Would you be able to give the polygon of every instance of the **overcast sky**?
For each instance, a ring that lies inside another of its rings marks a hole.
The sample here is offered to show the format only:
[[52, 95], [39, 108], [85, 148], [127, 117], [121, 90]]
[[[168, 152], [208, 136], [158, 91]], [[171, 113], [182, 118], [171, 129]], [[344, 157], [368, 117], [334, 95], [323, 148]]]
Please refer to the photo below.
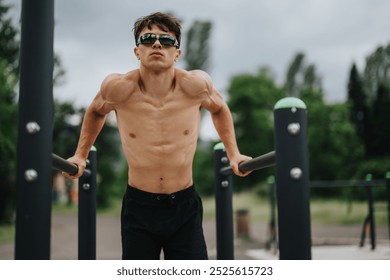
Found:
[[[156, 11], [171, 12], [182, 20], [184, 34], [194, 20], [208, 20], [213, 23], [212, 38], [211, 66], [209, 72], [219, 90], [224, 93], [232, 75], [247, 72], [255, 73], [259, 67], [267, 66], [272, 70], [279, 84], [283, 83], [287, 68], [297, 52], [303, 52], [306, 56], [306, 61], [315, 64], [318, 73], [322, 78], [326, 101], [332, 102], [345, 101], [349, 71], [352, 63], [356, 62], [360, 70], [364, 69], [366, 57], [380, 45], [390, 44], [390, 1], [386, 0], [168, 0], [161, 1], [143, 0], [134, 1], [125, 0], [56, 0], [55, 5], [55, 52], [61, 57], [66, 73], [65, 84], [54, 89], [54, 97], [63, 100], [69, 100], [80, 106], [87, 106], [96, 94], [104, 77], [112, 72], [123, 73], [139, 66], [133, 54], [134, 42], [132, 35], [133, 22], [140, 17]], [[15, 4], [14, 13], [19, 17], [21, 0], [5, 0], [5, 3]], [[178, 67], [184, 66], [179, 63]]]

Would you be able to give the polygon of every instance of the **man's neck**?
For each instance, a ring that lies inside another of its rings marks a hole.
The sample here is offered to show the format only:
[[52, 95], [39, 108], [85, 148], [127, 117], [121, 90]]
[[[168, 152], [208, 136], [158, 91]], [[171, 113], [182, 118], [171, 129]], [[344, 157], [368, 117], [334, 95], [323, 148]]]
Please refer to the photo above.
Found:
[[174, 86], [175, 82], [175, 70], [173, 67], [164, 71], [151, 71], [144, 69], [140, 68], [140, 74], [141, 84], [144, 92], [154, 98], [164, 98], [171, 91]]

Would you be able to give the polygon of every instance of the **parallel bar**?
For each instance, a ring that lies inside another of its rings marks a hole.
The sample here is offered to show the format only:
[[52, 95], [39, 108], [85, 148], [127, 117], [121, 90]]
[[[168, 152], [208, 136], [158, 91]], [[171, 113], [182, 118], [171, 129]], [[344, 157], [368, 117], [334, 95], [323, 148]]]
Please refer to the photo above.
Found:
[[[239, 164], [239, 169], [242, 173], [247, 172], [261, 169], [275, 165], [275, 151], [273, 151], [266, 154], [257, 157], [243, 163]], [[228, 167], [224, 167], [220, 169], [221, 174], [226, 176], [229, 175], [233, 174], [232, 168], [229, 165]]]
[[[57, 155], [53, 153], [52, 154], [52, 168], [54, 169], [68, 173], [72, 175], [77, 174], [78, 170], [78, 166]], [[85, 176], [89, 176], [92, 174], [91, 173], [90, 169], [85, 169], [83, 175]]]
[[54, 169], [68, 173], [72, 175], [75, 174], [77, 174], [78, 170], [78, 166], [75, 164], [73, 164], [57, 155], [53, 153], [52, 154], [52, 164]]

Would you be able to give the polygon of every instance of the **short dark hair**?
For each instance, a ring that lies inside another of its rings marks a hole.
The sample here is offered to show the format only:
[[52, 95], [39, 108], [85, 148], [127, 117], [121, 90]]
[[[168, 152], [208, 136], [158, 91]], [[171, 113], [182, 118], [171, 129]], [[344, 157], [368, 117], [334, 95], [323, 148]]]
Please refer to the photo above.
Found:
[[135, 41], [136, 43], [141, 32], [145, 27], [152, 28], [152, 25], [155, 25], [165, 32], [171, 32], [175, 35], [180, 47], [181, 33], [181, 26], [180, 21], [171, 15], [166, 13], [157, 12], [140, 18], [134, 23], [134, 29], [133, 27]]

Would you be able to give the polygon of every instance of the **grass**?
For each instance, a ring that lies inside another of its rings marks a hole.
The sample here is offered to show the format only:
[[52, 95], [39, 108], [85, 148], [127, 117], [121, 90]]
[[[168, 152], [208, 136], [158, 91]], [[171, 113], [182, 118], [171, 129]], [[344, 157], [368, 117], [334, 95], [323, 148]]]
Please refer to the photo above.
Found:
[[[362, 225], [367, 213], [367, 202], [349, 202], [341, 200], [331, 199], [312, 199], [310, 207], [312, 224], [333, 225]], [[233, 195], [233, 214], [236, 210], [245, 209], [249, 211], [251, 222], [256, 223], [268, 223], [271, 213], [270, 205], [267, 199], [260, 197], [253, 192], [244, 192]], [[214, 197], [203, 197], [204, 217], [205, 220], [215, 220], [215, 201]], [[14, 225], [0, 225], [0, 244], [13, 241], [15, 232]], [[121, 199], [114, 200], [110, 209], [99, 210], [97, 215], [112, 216], [119, 216], [121, 208]], [[78, 206], [57, 205], [53, 205], [53, 213], [64, 215], [77, 215]], [[375, 210], [375, 223], [379, 226], [387, 226], [387, 212], [382, 210], [380, 211]], [[384, 203], [377, 202], [375, 205], [377, 206]], [[385, 207], [380, 207], [385, 209]]]
[[0, 225], [0, 244], [6, 243], [13, 240], [14, 238], [15, 233], [15, 229], [14, 225]]
[[[250, 215], [252, 221], [263, 222], [267, 222], [270, 216], [271, 211], [267, 200], [260, 198], [252, 193], [250, 192], [244, 192], [242, 193], [234, 194], [233, 199], [233, 214], [238, 210], [244, 209], [249, 211]], [[215, 219], [215, 198], [213, 197], [202, 198], [204, 210], [204, 220], [211, 220]]]
[[[310, 204], [311, 220], [311, 224], [334, 225], [362, 225], [368, 211], [368, 207], [366, 202], [359, 201], [349, 202], [341, 200], [331, 199], [313, 199]], [[239, 209], [246, 209], [250, 212], [251, 221], [261, 223], [266, 223], [269, 221], [271, 214], [271, 210], [270, 205], [267, 199], [262, 198], [251, 192], [242, 192], [244, 193], [235, 194], [233, 198], [233, 210], [234, 212]], [[211, 198], [203, 198], [204, 212], [204, 219], [215, 219], [215, 202], [213, 197]], [[386, 211], [375, 210], [375, 223], [379, 226], [387, 226], [387, 215]], [[382, 205], [383, 209], [383, 203], [377, 202], [376, 206]]]

